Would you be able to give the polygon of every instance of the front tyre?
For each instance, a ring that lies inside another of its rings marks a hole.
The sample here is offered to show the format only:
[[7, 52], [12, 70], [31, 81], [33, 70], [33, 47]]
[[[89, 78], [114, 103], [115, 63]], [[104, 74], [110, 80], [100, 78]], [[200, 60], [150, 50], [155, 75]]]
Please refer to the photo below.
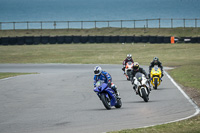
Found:
[[146, 93], [145, 89], [143, 87], [141, 90], [142, 94], [142, 98], [143, 98], [145, 102], [148, 102], [149, 99], [147, 94]]
[[158, 81], [157, 83], [158, 79], [156, 77], [154, 80], [154, 89], [157, 89], [157, 85]]
[[101, 94], [101, 96], [100, 96], [103, 104], [107, 110], [110, 110], [111, 109], [110, 98], [106, 97], [106, 95], [105, 94]]
[[127, 72], [128, 79], [126, 79], [130, 81], [131, 79], [131, 71], [130, 70], [128, 71]]
[[121, 108], [122, 104], [121, 99], [117, 99], [117, 102], [115, 106], [117, 108]]

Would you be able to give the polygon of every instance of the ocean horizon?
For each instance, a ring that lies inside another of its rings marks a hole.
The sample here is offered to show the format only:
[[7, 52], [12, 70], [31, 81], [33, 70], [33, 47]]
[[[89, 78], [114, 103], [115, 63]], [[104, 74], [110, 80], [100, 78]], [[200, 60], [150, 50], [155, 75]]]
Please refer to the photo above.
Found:
[[191, 19], [200, 18], [200, 0], [0, 0], [0, 22], [13, 22], [36, 21], [92, 21], [115, 20], [130, 20], [151, 19], [155, 19], [162, 18], [160, 19], [171, 18], [182, 18]]

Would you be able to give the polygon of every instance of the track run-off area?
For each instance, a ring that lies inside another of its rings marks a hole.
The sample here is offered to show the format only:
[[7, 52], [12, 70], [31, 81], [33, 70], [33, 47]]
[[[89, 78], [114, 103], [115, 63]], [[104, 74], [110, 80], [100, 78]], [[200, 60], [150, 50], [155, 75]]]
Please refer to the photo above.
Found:
[[[102, 69], [110, 73], [114, 82], [117, 86], [122, 99], [122, 107], [118, 109], [113, 107], [111, 110], [106, 110], [99, 98], [93, 90], [93, 68], [97, 65], [93, 64], [0, 64], [0, 72], [18, 72], [33, 73], [35, 74], [17, 76], [0, 80], [0, 132], [5, 133], [76, 133], [97, 133], [144, 127], [177, 121], [189, 118], [198, 114], [199, 113], [199, 109], [165, 71], [163, 80], [157, 91], [153, 89], [152, 90], [149, 97], [149, 102], [144, 102], [142, 98], [135, 94], [130, 81], [127, 81], [121, 69], [122, 65], [100, 65]], [[140, 66], [143, 67], [148, 73], [148, 66]]]

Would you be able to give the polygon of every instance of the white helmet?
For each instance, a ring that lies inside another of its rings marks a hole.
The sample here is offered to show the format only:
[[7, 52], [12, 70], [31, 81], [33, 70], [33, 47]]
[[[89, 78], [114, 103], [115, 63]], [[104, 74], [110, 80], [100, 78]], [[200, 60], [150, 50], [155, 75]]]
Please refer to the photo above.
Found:
[[102, 68], [100, 66], [96, 66], [94, 69], [94, 74], [96, 75], [100, 75], [102, 71]]
[[132, 57], [132, 55], [131, 54], [127, 54], [127, 59], [130, 61]]

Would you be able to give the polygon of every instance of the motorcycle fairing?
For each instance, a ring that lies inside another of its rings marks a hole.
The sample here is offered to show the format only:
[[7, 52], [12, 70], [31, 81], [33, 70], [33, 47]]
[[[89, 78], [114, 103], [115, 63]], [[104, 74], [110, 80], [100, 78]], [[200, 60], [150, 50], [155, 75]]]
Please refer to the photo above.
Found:
[[95, 88], [94, 91], [99, 93], [97, 93], [97, 95], [104, 94], [108, 99], [109, 97], [111, 101], [109, 102], [111, 102], [111, 106], [114, 106], [117, 102], [115, 97], [116, 97], [114, 92], [111, 88], [110, 89], [106, 83], [104, 83], [100, 86]]

